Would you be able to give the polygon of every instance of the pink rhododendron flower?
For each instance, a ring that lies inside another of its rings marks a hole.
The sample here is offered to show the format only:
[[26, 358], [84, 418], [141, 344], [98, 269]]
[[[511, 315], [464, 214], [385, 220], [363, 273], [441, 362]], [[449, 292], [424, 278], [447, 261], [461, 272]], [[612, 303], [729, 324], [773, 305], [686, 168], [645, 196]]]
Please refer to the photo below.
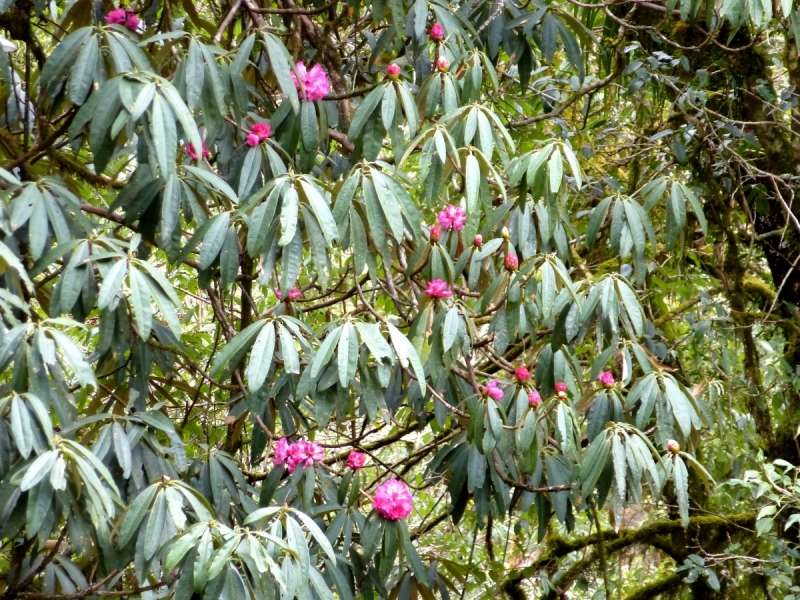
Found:
[[127, 17], [125, 22], [125, 26], [128, 30], [132, 31], [136, 31], [140, 24], [140, 19], [133, 13], [127, 13]]
[[466, 222], [466, 215], [463, 209], [454, 205], [448, 205], [444, 210], [439, 212], [437, 218], [440, 226], [444, 229], [462, 230]]
[[401, 73], [401, 66], [391, 63], [386, 67], [386, 71], [388, 78], [394, 80], [398, 79]]
[[443, 73], [447, 72], [449, 68], [449, 62], [445, 57], [441, 56], [435, 61], [435, 65], [438, 70]]
[[603, 387], [607, 388], [612, 388], [615, 384], [615, 380], [613, 375], [611, 371], [606, 371], [597, 378], [603, 386]]
[[[186, 148], [187, 153], [192, 160], [197, 161], [200, 159], [192, 143], [190, 143]], [[202, 147], [202, 157], [205, 158], [211, 154], [204, 141]]]
[[518, 257], [514, 254], [507, 254], [505, 257], [505, 266], [508, 271], [514, 271], [517, 269], [519, 262]]
[[439, 23], [437, 23], [432, 26], [430, 33], [430, 39], [436, 42], [441, 41], [444, 37], [444, 33], [443, 26]]
[[[288, 301], [295, 300], [303, 296], [302, 292], [297, 290], [296, 286], [293, 286], [288, 295]], [[275, 293], [278, 299], [282, 299], [282, 294], [280, 290], [275, 290]]]
[[541, 403], [541, 396], [536, 390], [529, 392], [528, 397], [530, 406], [535, 407], [539, 406]]
[[675, 440], [669, 440], [667, 443], [667, 450], [673, 454], [678, 454], [680, 451], [680, 447], [679, 443]]
[[444, 281], [440, 279], [430, 280], [425, 291], [425, 294], [434, 298], [444, 298], [451, 297], [452, 293], [449, 288], [448, 284]]
[[405, 483], [396, 479], [390, 479], [377, 487], [373, 503], [373, 507], [380, 515], [386, 519], [395, 521], [407, 517], [412, 511], [412, 496]]
[[252, 125], [250, 132], [247, 134], [246, 143], [252, 147], [256, 146], [270, 137], [271, 133], [271, 128], [269, 124], [259, 122]]
[[441, 237], [441, 229], [438, 225], [433, 225], [430, 229], [430, 242], [438, 242]]
[[288, 461], [287, 470], [292, 473], [297, 466], [302, 466], [304, 469], [324, 459], [324, 450], [320, 445], [315, 442], [309, 442], [305, 440], [300, 440], [289, 446], [288, 453]]
[[488, 383], [485, 387], [485, 393], [496, 401], [498, 402], [503, 399], [504, 393], [499, 386], [499, 379], [494, 379]]
[[531, 376], [530, 371], [526, 367], [522, 366], [515, 370], [515, 375], [519, 383], [525, 383], [529, 381]]
[[365, 464], [366, 460], [366, 456], [364, 453], [353, 451], [348, 455], [347, 462], [347, 467], [356, 470], [362, 468]]
[[276, 444], [274, 450], [274, 463], [276, 466], [281, 465], [285, 463], [289, 455], [289, 448], [290, 446], [286, 439], [287, 438], [281, 438]]
[[305, 89], [306, 100], [311, 101], [315, 101], [323, 98], [330, 91], [330, 83], [328, 78], [320, 64], [316, 64], [309, 71], [303, 62], [296, 62], [296, 69], [300, 78], [299, 82], [294, 72], [290, 73], [296, 87], [300, 92], [300, 82], [301, 82]]
[[140, 23], [140, 20], [135, 13], [126, 11], [124, 8], [117, 8], [108, 13], [105, 18], [107, 24], [112, 24], [123, 25], [128, 29], [132, 31], [136, 31]]
[[479, 248], [482, 246], [483, 242], [482, 235], [479, 234], [475, 236], [473, 243], [473, 245]]

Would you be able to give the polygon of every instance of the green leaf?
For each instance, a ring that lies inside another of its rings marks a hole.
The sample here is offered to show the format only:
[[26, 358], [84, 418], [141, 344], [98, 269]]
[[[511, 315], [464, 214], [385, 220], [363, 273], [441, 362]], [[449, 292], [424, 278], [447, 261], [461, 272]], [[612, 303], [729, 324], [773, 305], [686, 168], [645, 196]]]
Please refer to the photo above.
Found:
[[153, 484], [140, 493], [136, 498], [126, 514], [119, 529], [118, 543], [119, 547], [125, 547], [136, 533], [144, 517], [148, 512], [152, 501], [159, 489], [159, 484]]
[[291, 57], [280, 39], [271, 33], [264, 33], [265, 47], [271, 68], [283, 93], [287, 98], [291, 104], [296, 114], [300, 109], [300, 104], [297, 90], [292, 79], [289, 64]]
[[163, 100], [159, 94], [153, 98], [150, 120], [150, 132], [154, 143], [156, 156], [159, 168], [164, 178], [174, 171], [177, 151], [177, 134], [174, 117], [168, 103]]
[[261, 330], [251, 352], [250, 360], [245, 374], [250, 392], [254, 393], [261, 388], [269, 372], [272, 365], [276, 339], [275, 327], [273, 322], [268, 322]]
[[120, 289], [127, 273], [127, 260], [122, 259], [115, 262], [104, 278], [98, 297], [98, 307], [102, 310], [108, 308], [120, 292]]
[[149, 339], [152, 326], [152, 311], [150, 297], [149, 287], [145, 278], [137, 269], [131, 269], [129, 273], [129, 284], [131, 293], [129, 299], [133, 308], [135, 321], [140, 336], [143, 341]]
[[689, 506], [688, 483], [688, 473], [685, 465], [682, 459], [678, 456], [673, 456], [673, 476], [675, 484], [675, 488], [682, 525], [687, 528], [689, 522]]
[[68, 90], [70, 100], [77, 105], [82, 105], [85, 101], [91, 88], [97, 68], [97, 62], [99, 50], [97, 37], [92, 36], [85, 43], [78, 56], [70, 75]]
[[230, 213], [224, 212], [212, 218], [213, 223], [208, 230], [203, 239], [199, 259], [200, 268], [204, 270], [210, 267], [219, 253], [224, 243], [227, 234], [230, 217]]
[[212, 361], [209, 373], [214, 378], [219, 377], [223, 371], [235, 369], [238, 363], [232, 365], [228, 364], [233, 360], [236, 355], [249, 349], [255, 340], [255, 337], [267, 321], [259, 320], [249, 326], [233, 338]]
[[260, 173], [262, 155], [260, 146], [252, 147], [248, 150], [243, 163], [239, 181], [238, 196], [242, 198], [251, 190], [257, 179]]
[[59, 456], [58, 452], [54, 451], [47, 451], [37, 457], [35, 461], [26, 469], [25, 474], [19, 484], [20, 491], [24, 492], [29, 490], [39, 483], [44, 477], [49, 475], [54, 464]]
[[384, 88], [379, 86], [372, 90], [366, 97], [356, 111], [350, 124], [348, 134], [348, 138], [351, 142], [355, 142], [361, 133], [367, 121], [374, 111], [384, 94]]
[[310, 375], [314, 380], [318, 377], [323, 367], [327, 365], [331, 358], [337, 343], [342, 333], [342, 327], [338, 327], [328, 333], [314, 357], [310, 365]]
[[294, 238], [297, 226], [299, 207], [299, 197], [297, 191], [293, 185], [286, 190], [283, 199], [280, 216], [281, 236], [278, 242], [279, 246], [286, 246]]

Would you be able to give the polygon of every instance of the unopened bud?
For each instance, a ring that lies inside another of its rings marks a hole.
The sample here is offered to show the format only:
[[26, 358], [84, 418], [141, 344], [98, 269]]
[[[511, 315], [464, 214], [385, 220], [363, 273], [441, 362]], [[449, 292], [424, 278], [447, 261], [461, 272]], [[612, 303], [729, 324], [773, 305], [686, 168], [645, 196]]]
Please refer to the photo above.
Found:
[[501, 231], [501, 237], [505, 240], [509, 240], [510, 238], [510, 233], [507, 227], [503, 227]]
[[667, 443], [667, 450], [673, 454], [678, 454], [680, 451], [680, 447], [679, 443], [675, 440], [669, 440]]

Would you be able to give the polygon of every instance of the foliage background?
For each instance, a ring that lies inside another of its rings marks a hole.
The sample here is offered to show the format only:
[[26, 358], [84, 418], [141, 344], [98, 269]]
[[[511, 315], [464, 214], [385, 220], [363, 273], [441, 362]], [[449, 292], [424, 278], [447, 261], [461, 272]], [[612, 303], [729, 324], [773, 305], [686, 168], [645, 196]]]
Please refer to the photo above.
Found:
[[[800, 225], [795, 199], [798, 163], [798, 11], [791, 0], [649, 1], [382, 0], [337, 2], [152, 0], [123, 7], [142, 20], [132, 28], [106, 24], [110, 1], [1, 1], [0, 258], [0, 589], [4, 598], [73, 599], [94, 597], [189, 598], [470, 598], [504, 594], [512, 598], [795, 598], [798, 588], [798, 332]], [[394, 523], [371, 511], [376, 485], [391, 477], [405, 480], [415, 497], [412, 515]], [[325, 460], [290, 473], [270, 458], [280, 437], [313, 439], [325, 448]], [[330, 80], [329, 94], [310, 102], [293, 82], [297, 61], [321, 65]], [[463, 230], [430, 231], [448, 204], [466, 211]], [[256, 123], [270, 124], [270, 139], [251, 147], [246, 135]], [[445, 280], [454, 295], [436, 300], [424, 292], [433, 279]], [[368, 454], [367, 467], [356, 472], [344, 465], [352, 449]], [[505, 394], [499, 403], [485, 396], [486, 385], [496, 378]], [[187, 154], [188, 144], [211, 151], [197, 162]], [[617, 381], [611, 388], [597, 382], [608, 369]], [[522, 365], [534, 373], [530, 382], [514, 374]], [[387, 77], [389, 63], [402, 67], [399, 79]]]

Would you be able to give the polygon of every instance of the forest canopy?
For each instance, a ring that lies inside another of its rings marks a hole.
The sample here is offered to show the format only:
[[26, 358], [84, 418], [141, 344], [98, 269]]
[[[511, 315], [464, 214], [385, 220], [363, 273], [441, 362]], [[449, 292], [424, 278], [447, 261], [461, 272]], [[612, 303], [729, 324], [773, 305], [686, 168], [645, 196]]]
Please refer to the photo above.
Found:
[[528, 598], [800, 598], [800, 267], [800, 172], [800, 10], [793, 1], [737, 0], [200, 0], [0, 0], [0, 599], [75, 600], [86, 598], [306, 600]]

